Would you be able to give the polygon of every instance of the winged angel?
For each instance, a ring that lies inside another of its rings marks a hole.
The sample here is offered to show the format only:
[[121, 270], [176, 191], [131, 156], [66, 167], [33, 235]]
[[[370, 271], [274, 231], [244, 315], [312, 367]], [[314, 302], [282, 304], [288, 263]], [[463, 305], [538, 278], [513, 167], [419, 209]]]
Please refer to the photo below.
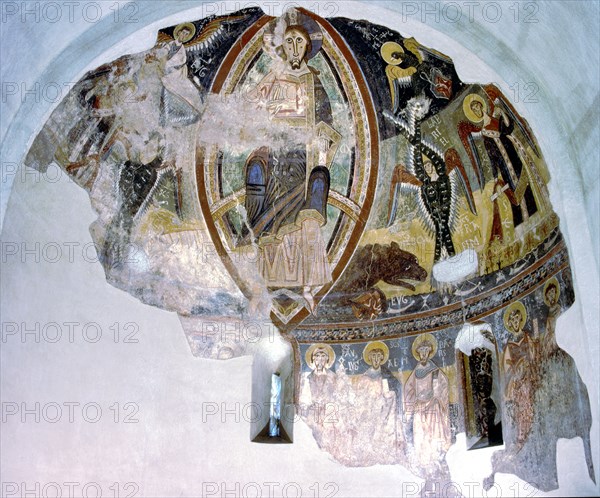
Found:
[[398, 164], [394, 170], [391, 184], [388, 211], [388, 227], [394, 222], [399, 196], [402, 190], [416, 191], [420, 215], [426, 226], [435, 237], [434, 261], [455, 256], [456, 252], [452, 237], [451, 227], [456, 219], [457, 205], [457, 185], [459, 181], [467, 195], [469, 207], [473, 214], [477, 213], [472, 190], [464, 167], [456, 150], [450, 147], [444, 153], [426, 138], [422, 136], [421, 123], [429, 111], [430, 99], [420, 95], [409, 100], [401, 116], [396, 116], [384, 110], [385, 116], [396, 124], [400, 132], [409, 142], [408, 164]]
[[[203, 68], [219, 63], [211, 54], [237, 37], [244, 27], [241, 21], [252, 22], [256, 14], [249, 12], [242, 14], [181, 24], [170, 30], [160, 32], [156, 45], [146, 52], [125, 56], [86, 74], [53, 114], [33, 145], [26, 159], [26, 164], [43, 171], [54, 161], [70, 173], [73, 180], [89, 192], [92, 204], [98, 215], [90, 230], [109, 282], [135, 295], [143, 301], [188, 315], [202, 311], [222, 315], [240, 309], [246, 301], [215, 252], [203, 217], [193, 198], [198, 196], [196, 181], [196, 145], [207, 107], [208, 85]], [[210, 273], [202, 269], [209, 260], [213, 266]]]

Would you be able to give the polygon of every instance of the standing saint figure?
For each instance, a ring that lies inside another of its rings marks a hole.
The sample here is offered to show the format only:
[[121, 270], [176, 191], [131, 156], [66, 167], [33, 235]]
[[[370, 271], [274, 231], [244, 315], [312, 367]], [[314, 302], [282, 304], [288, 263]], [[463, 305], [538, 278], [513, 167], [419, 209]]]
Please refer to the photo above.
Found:
[[301, 399], [301, 403], [308, 406], [317, 404], [324, 405], [329, 401], [333, 401], [336, 381], [336, 374], [330, 369], [335, 361], [335, 353], [330, 345], [323, 344], [314, 344], [306, 351], [306, 362], [312, 371], [306, 376], [302, 391]]
[[542, 354], [546, 357], [557, 351], [559, 347], [556, 341], [556, 322], [561, 313], [561, 305], [559, 304], [560, 288], [559, 284], [556, 278], [552, 278], [544, 284], [543, 293], [543, 298], [544, 302], [548, 307], [548, 314], [546, 324], [545, 334], [542, 347]]
[[389, 348], [384, 342], [376, 341], [367, 344], [363, 351], [363, 359], [370, 367], [365, 371], [357, 384], [357, 398], [360, 408], [359, 415], [363, 421], [362, 426], [370, 429], [364, 432], [363, 451], [370, 451], [377, 455], [377, 460], [381, 463], [389, 463], [397, 461], [397, 452], [403, 450], [404, 440], [402, 424], [402, 388], [401, 383], [392, 373], [387, 365], [389, 358]]
[[174, 40], [165, 44], [162, 50], [164, 59], [164, 73], [161, 79], [163, 86], [161, 98], [161, 107], [160, 122], [161, 126], [182, 126], [196, 123], [199, 119], [203, 105], [200, 91], [188, 76], [187, 57], [185, 44], [191, 41], [196, 34], [196, 29], [193, 23], [186, 22], [179, 25], [173, 31]]
[[385, 403], [388, 408], [384, 414], [387, 418], [392, 414], [390, 409], [392, 405], [396, 408], [396, 401], [401, 401], [401, 382], [394, 376], [386, 365], [389, 359], [389, 349], [386, 344], [380, 341], [368, 343], [363, 352], [363, 360], [371, 367], [363, 373], [363, 379], [367, 379], [374, 383], [373, 391], [377, 396], [389, 401]]
[[[490, 200], [494, 201], [504, 192], [511, 204], [514, 228], [519, 226], [538, 211], [542, 196], [535, 197], [533, 187], [540, 191], [543, 187], [543, 182], [539, 179], [533, 158], [522, 141], [516, 135], [514, 129], [518, 126], [525, 130], [525, 126], [518, 121], [518, 117], [511, 112], [512, 116], [500, 105], [503, 101], [501, 94], [495, 95], [490, 88], [488, 95], [493, 102], [489, 106], [481, 95], [474, 93], [467, 95], [463, 102], [463, 112], [470, 122], [462, 121], [458, 124], [458, 132], [474, 167], [483, 178], [481, 162], [473, 138], [480, 135], [490, 162], [495, 181], [494, 192]], [[497, 208], [494, 204], [494, 221], [491, 238], [503, 241], [503, 235]], [[505, 108], [510, 109], [506, 103]]]
[[306, 352], [305, 357], [307, 365], [311, 368], [311, 372], [303, 376], [301, 385], [300, 400], [301, 412], [311, 427], [318, 443], [322, 446], [335, 443], [339, 425], [339, 408], [336, 403], [337, 376], [331, 369], [335, 361], [336, 356], [332, 347], [326, 344], [318, 343], [310, 346]]
[[272, 124], [288, 128], [291, 136], [305, 136], [305, 143], [291, 143], [284, 149], [277, 150], [266, 146], [254, 151], [246, 162], [246, 196], [245, 203], [248, 225], [259, 248], [259, 269], [268, 288], [275, 289], [299, 289], [309, 310], [314, 312], [315, 304], [314, 296], [318, 288], [333, 281], [326, 246], [321, 229], [327, 222], [327, 206], [330, 183], [329, 169], [341, 137], [332, 127], [333, 121], [329, 99], [316, 70], [307, 64], [308, 60], [316, 55], [321, 45], [322, 32], [315, 22], [295, 11], [291, 11], [286, 18], [291, 21], [285, 28], [282, 45], [278, 47], [279, 60], [251, 93], [251, 97], [267, 108]]
[[404, 386], [404, 408], [412, 434], [414, 464], [418, 465], [431, 474], [438, 474], [440, 468], [445, 468], [445, 454], [451, 444], [451, 435], [449, 413], [449, 389], [447, 376], [431, 359], [437, 351], [437, 342], [434, 336], [430, 334], [422, 334], [413, 341], [412, 348], [413, 355], [418, 362], [416, 366], [409, 376]]
[[516, 301], [507, 308], [504, 314], [504, 323], [506, 328], [514, 338], [506, 344], [503, 356], [503, 365], [505, 377], [505, 398], [508, 415], [516, 428], [516, 443], [518, 448], [522, 447], [526, 440], [532, 427], [534, 418], [534, 398], [538, 381], [539, 349], [539, 340], [533, 337], [531, 333], [524, 329], [527, 318], [525, 306], [520, 301]]

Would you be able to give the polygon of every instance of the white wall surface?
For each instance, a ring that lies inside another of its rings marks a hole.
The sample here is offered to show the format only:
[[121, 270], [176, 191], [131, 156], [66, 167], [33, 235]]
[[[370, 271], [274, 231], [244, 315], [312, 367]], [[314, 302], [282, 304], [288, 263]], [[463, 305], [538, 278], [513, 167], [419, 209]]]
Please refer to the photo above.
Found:
[[[85, 484], [88, 496], [94, 496], [94, 483], [100, 484], [103, 496], [124, 496], [137, 489], [137, 496], [215, 496], [243, 494], [321, 496], [410, 496], [419, 480], [399, 467], [344, 468], [318, 449], [307, 427], [299, 421], [294, 428], [294, 445], [278, 446], [252, 444], [245, 405], [251, 401], [251, 357], [219, 362], [192, 358], [177, 316], [142, 304], [106, 283], [100, 263], [95, 262], [88, 227], [95, 217], [85, 193], [54, 168], [43, 176], [16, 170], [32, 140], [58, 102], [57, 88], [64, 92], [88, 70], [122, 55], [151, 47], [158, 28], [251, 5], [247, 2], [119, 2], [83, 2], [2, 2], [1, 31], [2, 112], [1, 125], [2, 189], [1, 398], [3, 410], [20, 410], [1, 423], [0, 476], [6, 497], [10, 492], [55, 495], [52, 482], [60, 484], [63, 496], [81, 496]], [[539, 140], [553, 178], [549, 191], [571, 254], [577, 303], [558, 320], [558, 343], [574, 357], [589, 392], [593, 413], [592, 442], [597, 474], [600, 467], [599, 432], [599, 280], [598, 275], [599, 165], [598, 90], [599, 3], [595, 2], [312, 2], [296, 2], [324, 16], [337, 15], [366, 19], [389, 26], [451, 56], [463, 81], [497, 82], [530, 123]], [[600, 491], [587, 477], [581, 440], [558, 441], [559, 490], [546, 495], [598, 495]], [[479, 483], [491, 472], [490, 450], [463, 453], [460, 438], [448, 457], [453, 476], [465, 496], [485, 495]], [[543, 496], [512, 475], [496, 476], [503, 495]], [[262, 2], [266, 13], [279, 14], [287, 2]], [[40, 422], [32, 412], [21, 421], [23, 407], [35, 409], [39, 402]], [[124, 343], [124, 334], [133, 330], [138, 343]], [[62, 410], [61, 421], [49, 423], [56, 415], [56, 403]], [[98, 422], [92, 423], [96, 405], [103, 410]], [[57, 328], [57, 323], [63, 337], [52, 344]], [[130, 424], [122, 420], [137, 409]], [[71, 423], [67, 403], [74, 403]], [[89, 341], [101, 330], [98, 342]]]

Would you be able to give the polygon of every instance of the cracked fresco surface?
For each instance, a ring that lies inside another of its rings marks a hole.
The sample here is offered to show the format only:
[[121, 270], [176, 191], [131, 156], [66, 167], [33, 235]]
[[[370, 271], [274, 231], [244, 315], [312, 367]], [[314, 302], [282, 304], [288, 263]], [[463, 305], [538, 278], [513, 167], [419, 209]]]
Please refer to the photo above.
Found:
[[505, 444], [493, 457], [493, 472], [511, 472], [545, 490], [556, 489], [556, 439], [582, 437], [590, 478], [595, 481], [589, 438], [591, 418], [587, 393], [571, 357], [555, 344], [556, 319], [574, 300], [567, 251], [546, 191], [550, 177], [539, 145], [527, 122], [494, 84], [463, 84], [449, 57], [385, 27], [346, 18], [323, 19], [301, 8], [274, 19], [254, 8], [162, 29], [153, 49], [116, 60], [88, 73], [59, 105], [31, 147], [25, 163], [42, 171], [55, 161], [87, 192], [98, 217], [89, 229], [109, 283], [147, 303], [179, 314], [194, 355], [224, 359], [250, 352], [243, 339], [222, 341], [195, 320], [213, 316], [230, 320], [263, 319], [273, 324], [293, 347], [293, 400], [321, 448], [345, 465], [401, 464], [433, 484], [452, 480], [445, 458], [458, 432], [466, 431], [472, 448]]

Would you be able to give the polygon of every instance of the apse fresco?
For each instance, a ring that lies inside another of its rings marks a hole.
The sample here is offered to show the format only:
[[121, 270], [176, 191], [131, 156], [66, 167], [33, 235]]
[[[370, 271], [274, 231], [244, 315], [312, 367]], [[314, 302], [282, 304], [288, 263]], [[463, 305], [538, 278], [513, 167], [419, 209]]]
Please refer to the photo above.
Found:
[[494, 83], [463, 84], [449, 56], [383, 26], [344, 18], [323, 19], [304, 9], [290, 9], [280, 18], [269, 17], [256, 7], [223, 16], [207, 18], [159, 30], [156, 46], [143, 53], [125, 56], [87, 73], [52, 114], [30, 149], [25, 163], [42, 171], [55, 161], [88, 193], [97, 218], [89, 229], [108, 282], [147, 303], [179, 314], [194, 356], [225, 359], [246, 353], [243, 341], [224, 342], [197, 326], [196, 318], [267, 319], [293, 347], [293, 395], [297, 412], [308, 425], [321, 449], [345, 466], [402, 465], [425, 480], [428, 493], [452, 479], [445, 455], [464, 431], [469, 451], [501, 445], [493, 455], [493, 473], [483, 482], [489, 490], [497, 472], [512, 473], [545, 491], [557, 488], [556, 439], [582, 437], [590, 479], [595, 480], [589, 437], [592, 422], [587, 392], [572, 358], [558, 346], [555, 336], [558, 316], [574, 302], [568, 255], [548, 193], [549, 174], [539, 145], [527, 122]]

